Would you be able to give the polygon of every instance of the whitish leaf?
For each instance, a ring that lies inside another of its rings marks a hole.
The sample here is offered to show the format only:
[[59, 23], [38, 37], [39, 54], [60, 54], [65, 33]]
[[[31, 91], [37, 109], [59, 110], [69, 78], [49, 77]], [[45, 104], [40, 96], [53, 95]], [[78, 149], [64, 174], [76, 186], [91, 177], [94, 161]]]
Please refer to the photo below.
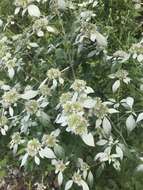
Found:
[[127, 97], [126, 100], [127, 105], [128, 104], [131, 109], [134, 103], [134, 99], [131, 97]]
[[2, 135], [6, 135], [6, 133], [5, 129], [1, 128], [0, 131], [1, 129], [1, 133]]
[[40, 160], [36, 155], [34, 158], [36, 164], [39, 165], [40, 164]]
[[95, 42], [96, 38], [96, 34], [94, 33], [93, 32], [90, 36], [90, 40], [93, 42]]
[[141, 54], [137, 56], [137, 60], [140, 62], [142, 62], [143, 60], [143, 54]]
[[13, 154], [15, 155], [17, 151], [18, 147], [18, 145], [16, 143], [13, 147]]
[[92, 187], [93, 185], [94, 178], [92, 172], [90, 170], [88, 174], [87, 180], [90, 186]]
[[96, 37], [97, 45], [102, 47], [106, 47], [107, 45], [107, 41], [106, 37], [103, 36], [103, 35], [96, 31]]
[[8, 75], [11, 80], [14, 76], [15, 74], [15, 72], [13, 68], [9, 68], [8, 71]]
[[134, 53], [133, 55], [133, 59], [136, 59], [137, 57], [137, 53]]
[[62, 172], [59, 172], [58, 177], [58, 183], [60, 187], [63, 181], [63, 176]]
[[59, 79], [59, 83], [63, 85], [64, 83], [64, 79], [60, 77]]
[[84, 180], [86, 180], [87, 174], [88, 174], [87, 170], [84, 170], [82, 174]]
[[143, 172], [143, 164], [141, 164], [137, 166], [136, 171], [139, 172]]
[[26, 13], [27, 9], [28, 8], [25, 8], [24, 10], [23, 8], [22, 15], [23, 17], [25, 13]]
[[29, 43], [30, 47], [36, 48], [40, 46], [38, 44], [34, 42], [31, 42]]
[[116, 150], [117, 156], [118, 154], [121, 160], [123, 159], [123, 153], [122, 149], [118, 146], [116, 146]]
[[34, 98], [36, 95], [37, 97], [38, 91], [30, 90], [26, 91], [23, 95], [22, 93], [21, 98], [28, 100]]
[[40, 13], [41, 14], [39, 9], [36, 5], [32, 4], [28, 6], [28, 12], [30, 16], [39, 17], [40, 17]]
[[10, 90], [10, 86], [8, 85], [2, 85], [1, 88], [2, 89], [5, 91], [6, 91]]
[[51, 33], [56, 34], [57, 32], [57, 31], [54, 27], [48, 26], [47, 27], [47, 31]]
[[81, 180], [81, 183], [83, 190], [89, 190], [89, 188], [87, 184], [84, 180]]
[[65, 151], [64, 150], [61, 146], [57, 144], [58, 145], [54, 146], [54, 151], [57, 157], [63, 157], [65, 155]]
[[73, 181], [71, 180], [70, 180], [66, 183], [65, 187], [65, 190], [69, 190], [72, 186], [73, 185]]
[[135, 122], [141, 122], [139, 121], [143, 120], [143, 113], [140, 113], [137, 118], [137, 121]]
[[100, 146], [101, 146], [105, 145], [108, 141], [104, 139], [100, 139], [102, 140], [99, 140], [96, 144]]
[[14, 114], [14, 111], [12, 107], [9, 107], [9, 113], [12, 118]]
[[39, 37], [43, 37], [44, 36], [44, 32], [40, 30], [37, 32], [37, 36]]
[[130, 115], [126, 120], [126, 125], [128, 132], [130, 132], [136, 127], [136, 123], [134, 118], [133, 115]]
[[25, 165], [27, 161], [28, 158], [28, 154], [27, 153], [23, 156], [21, 164], [21, 167]]
[[85, 93], [90, 94], [90, 93], [94, 93], [94, 91], [91, 87], [87, 86], [85, 90]]
[[58, 84], [56, 79], [53, 79], [53, 83], [51, 87], [52, 91], [53, 90], [57, 87]]
[[41, 149], [40, 153], [39, 151], [40, 157], [44, 158], [45, 157], [51, 159], [56, 158], [56, 157], [52, 149], [46, 147], [43, 149]]
[[66, 4], [65, 0], [57, 0], [58, 8], [62, 10], [65, 10], [66, 8]]
[[115, 81], [115, 82], [112, 87], [112, 90], [114, 94], [118, 89], [120, 86], [120, 80], [119, 80]]
[[124, 83], [129, 84], [131, 80], [129, 77], [127, 77], [124, 79], [123, 80]]
[[90, 146], [94, 146], [93, 147], [95, 146], [94, 141], [93, 135], [90, 133], [82, 135], [82, 139], [85, 143], [86, 144]]
[[20, 9], [20, 7], [17, 7], [14, 12], [15, 15], [19, 13]]
[[105, 134], [109, 135], [111, 132], [111, 125], [109, 120], [105, 117], [104, 117], [102, 125], [103, 129], [105, 133]]
[[86, 108], [90, 109], [94, 107], [95, 105], [95, 101], [91, 98], [86, 99], [83, 103], [83, 106]]
[[108, 109], [108, 112], [111, 114], [116, 113], [120, 112], [119, 111], [113, 108], [109, 108], [111, 109]]

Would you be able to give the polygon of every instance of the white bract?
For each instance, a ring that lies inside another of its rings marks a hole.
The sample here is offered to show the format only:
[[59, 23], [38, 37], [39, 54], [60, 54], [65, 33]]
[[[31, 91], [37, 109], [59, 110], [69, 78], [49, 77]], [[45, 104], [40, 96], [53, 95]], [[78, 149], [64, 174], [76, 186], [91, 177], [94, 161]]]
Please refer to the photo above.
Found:
[[53, 151], [51, 151], [53, 150], [47, 147], [42, 147], [42, 145], [39, 141], [38, 139], [33, 139], [29, 141], [28, 141], [26, 150], [27, 152], [23, 157], [22, 159], [21, 166], [24, 166], [26, 164], [28, 157], [30, 157], [34, 158], [35, 163], [38, 165], [40, 164], [40, 158], [38, 157], [45, 158], [51, 159], [56, 158], [56, 157]]
[[15, 0], [14, 5], [15, 3], [16, 8], [15, 10], [15, 14], [18, 14], [19, 13], [21, 9], [23, 9], [22, 11], [22, 15], [24, 15], [27, 10], [28, 12], [28, 14], [33, 17], [40, 17], [41, 14], [39, 8], [34, 4], [32, 3], [36, 1], [38, 2], [38, 0]]
[[[106, 147], [103, 152], [98, 153], [95, 157], [95, 161], [100, 161], [101, 163], [108, 162], [108, 163], [113, 165], [113, 166], [116, 170], [120, 170], [120, 164], [119, 159], [122, 160], [123, 158], [123, 151], [120, 143], [116, 140], [114, 141], [112, 137], [110, 136], [109, 140], [108, 141], [104, 139], [99, 140], [97, 143], [97, 145], [102, 146], [106, 145]], [[113, 152], [115, 146], [115, 152]]]
[[120, 69], [122, 70], [118, 70], [116, 73], [112, 74], [109, 75], [109, 78], [113, 79], [117, 79], [114, 83], [112, 87], [112, 90], [114, 94], [119, 88], [121, 84], [121, 82], [126, 83], [124, 84], [129, 84], [131, 80], [128, 76], [128, 72], [126, 70]]
[[143, 63], [143, 41], [142, 39], [139, 43], [133, 44], [131, 48], [130, 49], [131, 54], [132, 52], [132, 58], [137, 60], [139, 63]]

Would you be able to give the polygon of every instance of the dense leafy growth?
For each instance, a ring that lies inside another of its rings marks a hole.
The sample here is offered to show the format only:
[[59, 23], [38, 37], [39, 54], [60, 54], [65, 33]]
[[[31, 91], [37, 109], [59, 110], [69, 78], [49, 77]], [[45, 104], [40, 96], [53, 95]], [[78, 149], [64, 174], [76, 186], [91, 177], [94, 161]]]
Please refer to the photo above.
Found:
[[20, 189], [31, 190], [35, 189], [40, 190], [65, 190], [71, 189], [96, 190], [141, 190], [143, 186], [143, 146], [142, 142], [143, 136], [143, 61], [142, 4], [141, 0], [17, 0], [0, 0], [0, 7], [0, 121], [0, 189], [8, 189], [13, 190]]

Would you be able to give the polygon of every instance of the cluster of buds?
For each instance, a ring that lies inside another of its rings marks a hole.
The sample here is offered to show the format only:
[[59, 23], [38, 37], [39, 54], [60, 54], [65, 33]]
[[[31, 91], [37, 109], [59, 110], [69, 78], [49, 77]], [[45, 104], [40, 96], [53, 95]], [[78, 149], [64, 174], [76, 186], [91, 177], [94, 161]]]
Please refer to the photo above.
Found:
[[63, 84], [64, 82], [64, 81], [61, 75], [62, 75], [62, 74], [59, 69], [51, 68], [51, 69], [47, 71], [47, 76], [49, 80], [53, 82], [51, 89], [55, 89], [57, 86], [59, 81], [59, 84]]
[[20, 97], [17, 91], [15, 90], [17, 89], [12, 89], [4, 93], [4, 95], [2, 97], [2, 103], [4, 107], [8, 107], [11, 106], [11, 105], [16, 103]]

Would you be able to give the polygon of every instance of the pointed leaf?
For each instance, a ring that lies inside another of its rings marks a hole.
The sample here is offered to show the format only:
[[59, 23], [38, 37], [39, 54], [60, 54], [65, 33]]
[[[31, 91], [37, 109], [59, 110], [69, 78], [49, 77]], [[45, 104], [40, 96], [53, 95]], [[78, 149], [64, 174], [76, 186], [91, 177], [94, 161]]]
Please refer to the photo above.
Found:
[[143, 121], [143, 113], [140, 113], [137, 118], [137, 122], [136, 120], [137, 123], [141, 121], [142, 119]]
[[112, 90], [114, 94], [118, 89], [120, 86], [120, 80], [119, 80], [115, 81], [115, 82], [112, 87]]
[[36, 164], [39, 165], [40, 164], [40, 160], [36, 155], [34, 158]]
[[27, 153], [23, 156], [21, 164], [21, 167], [25, 165], [27, 161], [28, 158], [28, 154]]
[[30, 16], [39, 17], [40, 17], [40, 13], [41, 14], [39, 9], [36, 5], [32, 4], [28, 6], [28, 12]]
[[89, 190], [89, 188], [87, 184], [84, 180], [81, 180], [81, 183], [83, 190]]
[[112, 129], [110, 121], [105, 117], [104, 117], [102, 125], [103, 129], [105, 133], [105, 134], [109, 135], [111, 132], [111, 127]]
[[63, 181], [63, 176], [62, 172], [59, 172], [58, 177], [58, 183], [60, 187]]
[[70, 180], [66, 183], [65, 187], [65, 190], [69, 190], [72, 186], [73, 185], [73, 181], [71, 180]]
[[42, 158], [45, 157], [51, 159], [56, 158], [56, 157], [52, 149], [46, 147], [39, 152], [41, 158], [42, 156]]
[[93, 147], [95, 146], [94, 141], [93, 135], [90, 133], [82, 135], [82, 139], [85, 143], [86, 144], [90, 146], [94, 146]]
[[21, 98], [28, 100], [34, 98], [36, 95], [37, 97], [38, 91], [30, 90], [26, 91], [23, 95], [22, 93]]
[[116, 146], [116, 150], [117, 156], [118, 154], [121, 160], [123, 159], [123, 153], [122, 149], [118, 146]]
[[133, 115], [130, 115], [126, 120], [126, 125], [128, 132], [130, 132], [136, 127], [136, 123], [134, 118]]

